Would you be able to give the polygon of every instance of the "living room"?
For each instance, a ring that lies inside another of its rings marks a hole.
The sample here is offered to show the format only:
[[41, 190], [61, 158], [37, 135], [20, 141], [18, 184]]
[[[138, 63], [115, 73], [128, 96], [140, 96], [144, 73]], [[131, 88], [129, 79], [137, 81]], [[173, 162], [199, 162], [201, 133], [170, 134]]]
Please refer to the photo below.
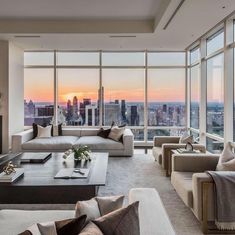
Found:
[[235, 202], [233, 198], [235, 181], [235, 136], [234, 103], [235, 4], [233, 0], [106, 0], [94, 1], [70, 0], [16, 1], [0, 0], [1, 5], [0, 12], [0, 234], [9, 235], [103, 234], [158, 235], [235, 234]]

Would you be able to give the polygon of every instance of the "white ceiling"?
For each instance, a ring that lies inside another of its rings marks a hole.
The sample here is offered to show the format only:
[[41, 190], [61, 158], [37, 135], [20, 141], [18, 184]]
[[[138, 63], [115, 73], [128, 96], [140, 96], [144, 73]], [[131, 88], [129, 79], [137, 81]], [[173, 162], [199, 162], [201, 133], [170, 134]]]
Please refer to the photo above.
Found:
[[53, 0], [49, 1], [41, 0], [22, 0], [24, 7], [19, 5], [19, 0], [0, 0], [0, 19], [23, 18], [31, 19], [36, 17], [42, 19], [50, 17], [54, 19], [72, 18], [92, 20], [97, 19], [116, 20], [147, 20], [157, 18], [164, 8], [164, 14], [160, 18], [155, 31], [153, 26], [152, 32], [144, 33], [136, 33], [136, 38], [110, 38], [110, 35], [133, 35], [133, 33], [129, 33], [125, 31], [125, 34], [109, 33], [74, 33], [67, 34], [63, 33], [49, 34], [44, 34], [40, 33], [40, 38], [14, 38], [15, 33], [1, 33], [0, 38], [9, 40], [26, 49], [59, 49], [104, 50], [142, 50], [146, 49], [153, 50], [183, 50], [190, 44], [232, 12], [235, 10], [235, 0], [186, 0], [165, 31], [163, 28], [178, 5], [181, 0], [172, 0], [166, 9], [161, 5], [165, 2], [158, 0], [77, 0]]
[[0, 18], [33, 19], [102, 19], [116, 19], [120, 20], [127, 19], [154, 19], [156, 15], [158, 9], [164, 0], [0, 0]]

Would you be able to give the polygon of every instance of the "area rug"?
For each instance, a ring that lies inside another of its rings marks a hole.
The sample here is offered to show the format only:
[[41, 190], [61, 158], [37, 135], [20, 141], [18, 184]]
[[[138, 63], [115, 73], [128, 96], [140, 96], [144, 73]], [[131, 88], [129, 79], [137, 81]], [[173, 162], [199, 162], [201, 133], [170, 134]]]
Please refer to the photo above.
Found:
[[[109, 159], [106, 186], [100, 188], [98, 194], [101, 195], [114, 195], [125, 194], [125, 203], [127, 203], [127, 196], [130, 189], [138, 187], [146, 187], [155, 188], [159, 193], [175, 230], [178, 235], [202, 235], [199, 223], [189, 208], [185, 206], [174, 190], [170, 182], [170, 178], [165, 177], [165, 173], [154, 159], [151, 154], [134, 154], [134, 157], [110, 157]], [[0, 205], [1, 209], [7, 208], [9, 209], [13, 208], [22, 209], [74, 209], [73, 205], [67, 206], [69, 205]]]

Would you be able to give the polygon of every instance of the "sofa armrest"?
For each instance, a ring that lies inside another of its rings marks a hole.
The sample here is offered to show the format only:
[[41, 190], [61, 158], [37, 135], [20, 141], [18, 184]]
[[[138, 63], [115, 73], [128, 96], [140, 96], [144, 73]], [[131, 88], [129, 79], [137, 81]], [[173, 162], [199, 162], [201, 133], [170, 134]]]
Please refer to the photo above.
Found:
[[178, 136], [155, 136], [153, 139], [154, 143], [155, 148], [156, 147], [160, 147], [165, 143], [179, 143], [180, 137]]
[[213, 154], [173, 154], [172, 159], [172, 171], [191, 172], [203, 172], [209, 170], [215, 170], [219, 159], [219, 155]]
[[129, 129], [125, 129], [123, 136], [123, 142], [125, 154], [127, 156], [133, 156], [134, 150], [134, 136], [131, 130]]
[[33, 139], [33, 129], [29, 129], [29, 130], [24, 131], [13, 135], [12, 138], [12, 152], [14, 153], [21, 152], [22, 150], [22, 144], [32, 139]]
[[213, 179], [206, 173], [195, 173], [192, 178], [193, 198], [193, 211], [196, 217], [201, 221], [203, 220], [203, 184], [206, 183], [211, 183], [209, 184], [208, 193], [208, 203], [207, 205], [208, 221], [213, 221], [214, 219], [214, 196], [213, 183]]

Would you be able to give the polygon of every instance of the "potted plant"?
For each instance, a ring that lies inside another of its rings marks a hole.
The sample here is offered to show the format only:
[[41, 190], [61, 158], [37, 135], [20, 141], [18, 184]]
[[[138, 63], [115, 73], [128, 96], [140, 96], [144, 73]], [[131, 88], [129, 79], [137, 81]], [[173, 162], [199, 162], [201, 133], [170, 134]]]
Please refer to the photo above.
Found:
[[73, 153], [74, 155], [74, 160], [76, 161], [80, 161], [84, 160], [87, 161], [91, 161], [90, 155], [90, 151], [89, 147], [85, 145], [82, 145], [78, 147], [73, 147], [73, 148], [68, 150], [64, 153], [63, 158], [66, 159]]

